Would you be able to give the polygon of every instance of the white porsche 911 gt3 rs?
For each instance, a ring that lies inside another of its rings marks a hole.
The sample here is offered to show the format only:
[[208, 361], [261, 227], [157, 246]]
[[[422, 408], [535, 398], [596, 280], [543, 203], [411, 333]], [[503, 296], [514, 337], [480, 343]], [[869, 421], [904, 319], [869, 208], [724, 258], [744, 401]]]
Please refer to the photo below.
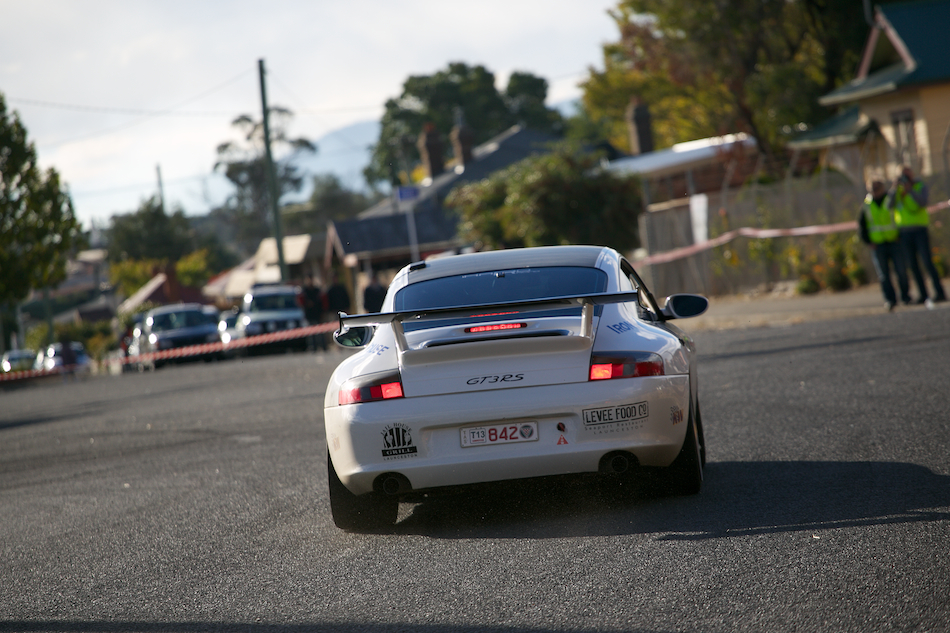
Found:
[[709, 302], [699, 295], [672, 295], [661, 308], [628, 261], [613, 249], [590, 246], [555, 246], [467, 254], [416, 263], [401, 270], [392, 282], [380, 314], [342, 315], [340, 329], [333, 336], [341, 346], [363, 349], [342, 362], [330, 378], [325, 400], [330, 505], [336, 526], [350, 530], [371, 529], [395, 524], [399, 500], [443, 487], [574, 473], [630, 474], [647, 467], [660, 467], [673, 494], [693, 494], [700, 491], [705, 452], [694, 367], [692, 340], [668, 321], [702, 314]]

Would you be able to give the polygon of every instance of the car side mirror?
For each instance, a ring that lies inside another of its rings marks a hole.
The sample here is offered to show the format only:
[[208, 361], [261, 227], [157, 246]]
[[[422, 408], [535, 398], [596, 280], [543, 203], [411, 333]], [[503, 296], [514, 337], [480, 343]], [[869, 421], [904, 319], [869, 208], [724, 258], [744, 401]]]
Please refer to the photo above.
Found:
[[709, 302], [707, 298], [701, 295], [691, 294], [674, 294], [667, 298], [666, 303], [661, 312], [665, 319], [688, 318], [699, 316], [705, 312], [708, 308]]
[[339, 346], [350, 348], [360, 348], [366, 346], [372, 338], [374, 333], [374, 328], [367, 326], [350, 327], [343, 331], [336, 331], [333, 335], [334, 340]]

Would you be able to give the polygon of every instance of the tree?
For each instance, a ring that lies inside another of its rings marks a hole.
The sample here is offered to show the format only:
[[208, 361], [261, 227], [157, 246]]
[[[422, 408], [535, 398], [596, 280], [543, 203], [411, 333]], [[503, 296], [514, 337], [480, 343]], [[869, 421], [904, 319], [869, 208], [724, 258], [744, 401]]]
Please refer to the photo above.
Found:
[[564, 123], [560, 114], [557, 110], [546, 108], [545, 101], [547, 97], [548, 83], [545, 79], [529, 73], [516, 71], [511, 74], [504, 92], [504, 99], [506, 106], [516, 122], [532, 129], [558, 134], [563, 130]]
[[411, 76], [404, 82], [402, 95], [386, 102], [379, 139], [373, 148], [370, 165], [363, 171], [367, 181], [372, 184], [384, 181], [398, 184], [409, 175], [400, 176], [400, 172], [410, 171], [419, 158], [415, 142], [425, 124], [432, 124], [437, 132], [446, 137], [461, 117], [472, 131], [475, 143], [481, 143], [519, 122], [541, 131], [552, 132], [560, 130], [562, 123], [559, 113], [544, 107], [548, 85], [544, 79], [524, 72], [513, 73], [504, 92], [500, 93], [496, 87], [494, 74], [481, 65], [471, 66], [458, 61], [432, 75]]
[[445, 204], [459, 211], [461, 216], [461, 230], [467, 239], [487, 247], [523, 247], [564, 244], [596, 244], [609, 245], [620, 250], [628, 250], [638, 245], [637, 218], [640, 207], [639, 188], [634, 178], [616, 176], [599, 168], [600, 156], [594, 153], [583, 152], [562, 143], [550, 154], [530, 157], [484, 180], [464, 185], [452, 191]]
[[[236, 118], [231, 124], [242, 133], [242, 142], [227, 141], [217, 147], [218, 158], [214, 169], [221, 171], [235, 187], [235, 191], [226, 204], [218, 213], [229, 219], [235, 226], [237, 243], [244, 255], [254, 252], [262, 238], [272, 235], [266, 163], [263, 122], [245, 114]], [[292, 115], [290, 110], [280, 107], [271, 107], [269, 122], [277, 182], [278, 198], [289, 192], [299, 192], [303, 185], [304, 176], [293, 160], [299, 153], [316, 153], [317, 146], [305, 137], [291, 138], [287, 131]]]
[[176, 261], [194, 249], [190, 224], [182, 209], [178, 208], [172, 215], [167, 215], [158, 197], [153, 197], [142, 202], [138, 210], [133, 213], [113, 216], [108, 231], [108, 254], [110, 262], [119, 262], [127, 260], [165, 260]]
[[207, 250], [202, 249], [193, 252], [176, 261], [175, 270], [178, 281], [184, 286], [196, 288], [203, 286], [209, 280], [212, 275], [212, 271], [209, 267]]
[[129, 297], [161, 271], [168, 260], [144, 259], [126, 259], [111, 263], [109, 268], [110, 282], [122, 296]]
[[604, 47], [605, 71], [592, 71], [585, 85], [584, 102], [594, 120], [604, 115], [612, 121], [613, 141], [625, 141], [622, 115], [632, 96], [650, 104], [658, 147], [724, 132], [748, 132], [756, 138], [764, 154], [773, 156], [784, 143], [784, 132], [802, 123], [817, 123], [829, 115], [818, 104], [816, 99], [850, 76], [867, 30], [860, 4], [839, 0], [622, 0], [613, 14], [621, 34], [620, 41]]
[[[632, 99], [648, 105], [652, 114], [654, 141], [657, 147], [667, 147], [679, 142], [713, 135], [729, 129], [731, 114], [723, 105], [728, 102], [719, 85], [704, 86], [697, 75], [698, 70], [685, 49], [658, 33], [652, 23], [634, 14], [631, 8], [621, 4], [616, 11], [611, 12], [621, 34], [621, 41], [604, 45], [604, 72], [592, 71], [583, 85], [582, 112], [570, 122], [575, 131], [581, 123], [588, 133], [599, 131], [616, 147], [630, 149], [625, 115]], [[585, 141], [595, 141], [588, 136]]]
[[313, 191], [308, 203], [282, 209], [283, 225], [287, 234], [319, 233], [325, 231], [328, 223], [332, 220], [344, 220], [352, 217], [377, 202], [379, 198], [346, 188], [335, 174], [323, 174], [313, 177]]
[[[170, 263], [175, 263], [179, 279], [186, 286], [199, 287], [212, 275], [235, 265], [238, 259], [222, 243], [218, 236], [208, 230], [206, 218], [189, 219], [179, 207], [170, 215], [166, 214], [160, 200], [156, 196], [143, 201], [136, 212], [112, 217], [107, 231], [111, 281], [123, 295], [129, 296]], [[196, 223], [201, 230], [195, 230]]]
[[66, 260], [72, 251], [80, 245], [82, 238], [81, 226], [74, 214], [71, 201], [61, 184], [59, 174], [52, 168], [42, 172], [38, 166], [34, 144], [27, 139], [27, 132], [16, 112], [8, 113], [4, 97], [0, 93], [0, 304], [22, 301], [32, 289], [54, 287], [66, 278]]

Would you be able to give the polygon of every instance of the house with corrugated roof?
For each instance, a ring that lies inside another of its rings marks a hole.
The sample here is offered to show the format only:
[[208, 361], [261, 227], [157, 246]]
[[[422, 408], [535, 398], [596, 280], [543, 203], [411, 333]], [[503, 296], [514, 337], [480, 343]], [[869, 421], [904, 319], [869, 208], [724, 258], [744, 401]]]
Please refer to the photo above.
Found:
[[451, 135], [455, 164], [447, 168], [443, 159], [441, 143], [437, 133], [431, 129], [424, 130], [419, 137], [420, 152], [427, 176], [421, 183], [411, 188], [412, 196], [399, 201], [395, 194], [361, 213], [354, 219], [331, 223], [328, 228], [324, 267], [330, 270], [336, 261], [344, 266], [343, 274], [362, 273], [363, 282], [357, 282], [355, 277], [347, 280], [347, 286], [361, 288], [369, 271], [399, 268], [415, 259], [449, 251], [455, 251], [466, 246], [458, 237], [458, 218], [454, 211], [444, 206], [444, 200], [455, 187], [487, 178], [496, 172], [533, 155], [545, 153], [557, 138], [517, 124], [479, 146], [471, 146], [471, 135], [464, 126], [456, 126]]
[[[222, 305], [239, 300], [255, 285], [282, 283], [275, 237], [269, 237], [261, 240], [255, 255], [233, 268], [211, 279], [202, 289], [204, 296]], [[326, 241], [324, 233], [283, 236], [282, 240], [284, 259], [288, 272], [288, 278], [285, 283], [303, 283], [310, 277], [319, 285], [325, 282], [322, 266]]]
[[876, 6], [872, 15], [869, 35], [854, 79], [818, 99], [822, 105], [841, 109], [836, 116], [790, 142], [792, 149], [819, 149], [826, 153], [826, 161], [859, 182], [877, 178], [888, 180], [896, 176], [902, 164], [910, 165], [916, 173], [925, 177], [948, 171], [948, 146], [950, 130], [950, 54], [947, 50], [947, 33], [950, 26], [950, 0], [920, 0]]

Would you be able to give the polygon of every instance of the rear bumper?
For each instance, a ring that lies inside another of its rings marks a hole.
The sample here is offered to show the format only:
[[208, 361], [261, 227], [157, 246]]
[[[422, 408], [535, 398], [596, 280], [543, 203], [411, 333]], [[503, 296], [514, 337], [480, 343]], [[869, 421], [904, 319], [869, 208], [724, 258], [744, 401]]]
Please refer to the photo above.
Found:
[[[532, 477], [597, 471], [603, 455], [618, 450], [634, 453], [641, 465], [666, 467], [674, 460], [683, 443], [689, 409], [689, 378], [684, 375], [629, 379], [410, 398], [325, 408], [325, 420], [328, 445], [336, 471], [344, 485], [356, 495], [372, 491], [375, 478], [384, 473], [398, 473], [407, 478], [414, 490]], [[461, 447], [461, 428], [482, 425], [517, 424], [532, 421], [537, 423], [537, 440], [507, 444]], [[645, 404], [631, 420], [611, 413]]]

